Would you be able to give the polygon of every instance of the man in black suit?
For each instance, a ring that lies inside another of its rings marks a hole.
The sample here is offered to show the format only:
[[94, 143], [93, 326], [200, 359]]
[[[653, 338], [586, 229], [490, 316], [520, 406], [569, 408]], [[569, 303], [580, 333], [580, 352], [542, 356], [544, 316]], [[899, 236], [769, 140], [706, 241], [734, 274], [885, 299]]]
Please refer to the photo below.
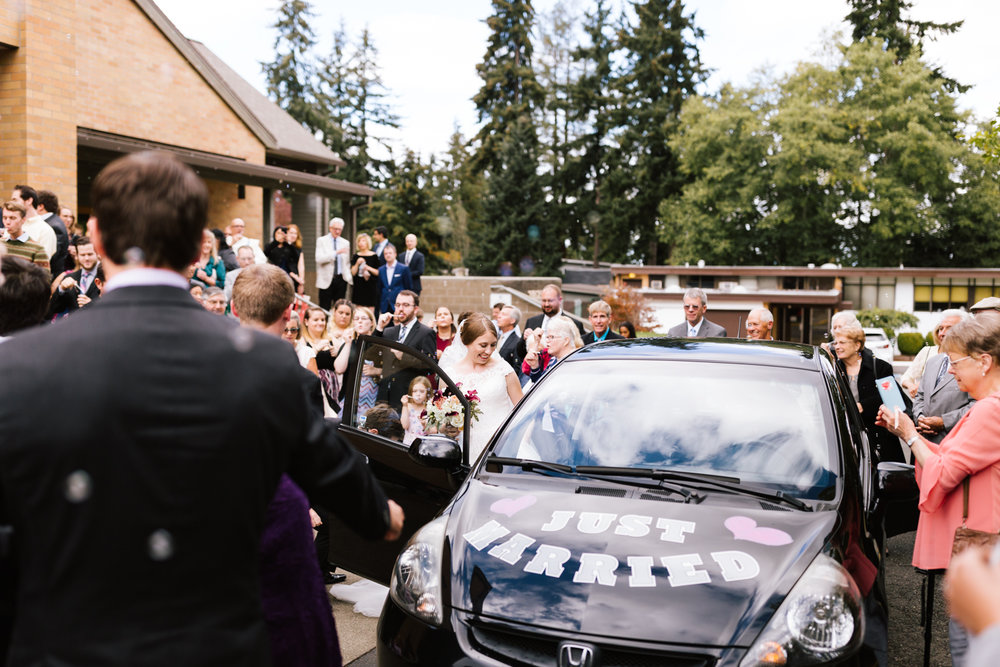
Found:
[[73, 267], [69, 257], [70, 236], [63, 220], [58, 215], [60, 208], [57, 196], [52, 191], [39, 190], [36, 211], [55, 232], [57, 241], [57, 249], [55, 255], [50, 260], [50, 265], [53, 277]]
[[583, 344], [588, 345], [592, 343], [607, 340], [623, 339], [621, 335], [611, 330], [610, 326], [611, 322], [612, 308], [608, 303], [602, 300], [598, 300], [588, 306], [589, 320], [594, 330], [589, 332], [583, 336]]
[[406, 249], [402, 256], [402, 262], [409, 269], [411, 280], [412, 291], [419, 295], [422, 290], [421, 281], [421, 277], [425, 269], [425, 257], [420, 251], [416, 249], [417, 241], [416, 235], [412, 234], [408, 234], [405, 238], [405, 245]]
[[[415, 316], [419, 301], [419, 296], [411, 290], [403, 290], [395, 298], [395, 313], [385, 312], [380, 315], [373, 336], [399, 342], [417, 350], [433, 360], [436, 356], [436, 339], [434, 330], [421, 323]], [[413, 368], [401, 352], [383, 356], [382, 379], [379, 383], [378, 401], [386, 401], [398, 412], [401, 408], [401, 398], [408, 393], [410, 381], [417, 376], [426, 372], [425, 367]], [[398, 324], [389, 326], [394, 319]]]
[[[19, 586], [0, 590], [0, 596], [16, 595], [16, 615], [8, 665], [269, 665], [270, 653], [261, 608], [257, 554], [265, 513], [282, 473], [287, 472], [315, 503], [337, 512], [363, 537], [395, 539], [402, 528], [402, 510], [384, 497], [362, 458], [309, 405], [295, 354], [287, 343], [206, 311], [189, 296], [184, 271], [198, 255], [208, 207], [208, 190], [189, 167], [163, 153], [133, 153], [108, 165], [93, 182], [90, 236], [103, 260], [107, 281], [101, 301], [73, 316], [2, 343], [0, 352], [0, 523], [13, 525]], [[24, 396], [42, 396], [60, 406], [59, 420]]]
[[521, 363], [523, 359], [518, 356], [517, 349], [520, 338], [518, 327], [522, 315], [519, 309], [511, 305], [503, 305], [497, 316], [497, 322], [500, 332], [500, 336], [498, 340], [498, 348], [500, 356], [510, 365], [514, 368], [520, 379], [521, 375]]
[[64, 277], [51, 297], [48, 314], [49, 318], [66, 315], [90, 304], [99, 298], [104, 278], [93, 243], [87, 236], [78, 238], [75, 245], [80, 268]]
[[[540, 328], [544, 330], [551, 318], [565, 314], [562, 309], [563, 297], [561, 289], [557, 284], [549, 284], [542, 288], [541, 297], [541, 307], [543, 312], [538, 315], [528, 318], [518, 346], [518, 354], [522, 361], [527, 352], [526, 338], [532, 334], [534, 330]], [[585, 331], [583, 325], [575, 319], [570, 318], [574, 323], [583, 337]]]

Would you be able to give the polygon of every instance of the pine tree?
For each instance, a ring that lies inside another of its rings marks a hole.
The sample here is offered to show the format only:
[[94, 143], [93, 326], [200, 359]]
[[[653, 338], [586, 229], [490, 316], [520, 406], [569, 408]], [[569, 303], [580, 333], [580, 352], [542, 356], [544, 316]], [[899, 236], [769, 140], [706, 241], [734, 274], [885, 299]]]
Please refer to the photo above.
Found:
[[544, 101], [544, 92], [536, 79], [532, 64], [533, 47], [530, 33], [534, 18], [531, 0], [491, 0], [494, 12], [486, 21], [491, 32], [483, 62], [475, 66], [484, 84], [473, 98], [482, 126], [475, 138], [480, 142], [474, 165], [477, 170], [493, 171], [500, 160], [501, 145], [505, 140], [507, 130], [524, 116], [530, 116]]
[[518, 274], [552, 275], [561, 261], [563, 246], [553, 236], [550, 226], [546, 224], [544, 192], [541, 177], [537, 174], [538, 152], [534, 126], [529, 117], [525, 116], [509, 128], [499, 154], [499, 162], [487, 183], [487, 192], [483, 205], [484, 229], [473, 248], [469, 268], [479, 274], [497, 274], [507, 264]]
[[669, 230], [660, 221], [658, 211], [661, 201], [681, 190], [684, 182], [678, 168], [677, 158], [669, 144], [684, 100], [696, 92], [695, 88], [707, 78], [695, 42], [703, 38], [703, 31], [694, 24], [692, 15], [686, 15], [682, 0], [647, 0], [633, 3], [638, 22], [620, 29], [619, 44], [626, 51], [627, 66], [615, 83], [620, 96], [619, 123], [624, 127], [617, 156], [618, 166], [608, 177], [607, 190], [614, 198], [603, 224], [608, 230], [608, 251], [611, 257], [620, 260], [639, 259], [651, 264], [661, 261], [660, 246], [661, 236], [669, 242]]
[[398, 129], [399, 118], [387, 101], [389, 95], [382, 80], [377, 60], [378, 53], [367, 28], [365, 28], [356, 47], [351, 69], [356, 96], [352, 98], [352, 125], [356, 132], [357, 154], [349, 168], [364, 170], [366, 180], [357, 180], [377, 187], [390, 177], [393, 160], [376, 158], [373, 153], [380, 152], [377, 147], [391, 155], [391, 148], [383, 133], [387, 129]]
[[435, 213], [439, 230], [444, 240], [445, 259], [453, 266], [463, 265], [471, 259], [472, 238], [482, 238], [482, 203], [484, 188], [483, 176], [471, 168], [472, 154], [461, 132], [456, 128], [449, 140], [449, 146], [441, 161], [433, 166]]
[[318, 103], [314, 80], [316, 68], [311, 51], [315, 44], [315, 36], [310, 26], [310, 22], [314, 15], [310, 3], [305, 0], [284, 0], [278, 10], [278, 19], [272, 27], [278, 31], [274, 42], [275, 58], [271, 63], [260, 63], [267, 80], [267, 93], [279, 106], [311, 132], [326, 133], [330, 131], [328, 117]]
[[326, 57], [320, 59], [317, 76], [319, 82], [317, 100], [329, 117], [328, 131], [319, 136], [323, 143], [348, 163], [348, 168], [336, 174], [338, 178], [358, 182], [365, 182], [365, 174], [351, 168], [351, 162], [358, 153], [358, 133], [354, 125], [352, 100], [357, 97], [356, 81], [352, 71], [351, 57], [346, 31], [343, 20], [333, 35], [331, 51]]
[[[934, 39], [937, 35], [955, 33], [965, 21], [945, 23], [937, 23], [929, 21], [918, 21], [903, 15], [910, 12], [913, 2], [906, 0], [848, 0], [851, 10], [845, 18], [853, 25], [852, 40], [859, 41], [866, 39], [881, 39], [886, 49], [895, 52], [898, 64], [912, 55], [921, 55], [924, 38]], [[948, 90], [954, 92], [964, 92], [969, 88], [944, 75], [940, 67], [934, 67], [934, 74], [946, 82]]]

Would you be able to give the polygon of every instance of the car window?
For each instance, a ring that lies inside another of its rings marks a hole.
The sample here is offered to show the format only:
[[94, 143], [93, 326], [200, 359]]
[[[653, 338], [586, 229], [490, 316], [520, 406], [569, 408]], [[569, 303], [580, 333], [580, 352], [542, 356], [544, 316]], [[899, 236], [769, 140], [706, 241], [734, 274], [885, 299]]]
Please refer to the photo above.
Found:
[[[353, 406], [345, 406], [345, 417], [350, 417], [350, 425], [367, 430], [380, 427], [383, 421], [399, 421], [404, 408], [403, 397], [410, 395], [412, 386], [417, 378], [426, 378], [433, 389], [437, 387], [437, 379], [429, 359], [423, 354], [410, 350], [401, 350], [373, 341], [364, 346], [357, 363], [362, 372], [354, 374], [355, 389]], [[398, 430], [393, 423], [390, 427], [394, 436]]]
[[820, 373], [780, 368], [678, 361], [620, 360], [562, 364], [524, 400], [493, 453], [506, 457], [533, 459], [573, 466], [655, 468], [723, 475], [792, 491], [803, 497], [814, 497], [834, 483], [839, 466], [829, 395]]

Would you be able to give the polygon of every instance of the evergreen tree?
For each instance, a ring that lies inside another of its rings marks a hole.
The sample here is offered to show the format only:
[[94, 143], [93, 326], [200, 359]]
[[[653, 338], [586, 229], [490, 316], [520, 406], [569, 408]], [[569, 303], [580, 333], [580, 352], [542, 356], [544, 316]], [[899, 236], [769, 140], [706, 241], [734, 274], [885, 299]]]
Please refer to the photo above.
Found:
[[500, 160], [501, 145], [506, 139], [508, 129], [526, 116], [530, 116], [544, 101], [544, 92], [536, 79], [532, 64], [533, 47], [530, 34], [534, 18], [531, 0], [491, 0], [494, 12], [486, 21], [491, 32], [483, 61], [475, 66], [484, 84], [473, 98], [481, 127], [476, 138], [480, 146], [474, 163], [477, 170], [494, 171]]
[[[927, 21], [917, 21], [908, 16], [913, 4], [910, 0], [848, 0], [851, 10], [845, 18], [853, 25], [852, 36], [853, 40], [874, 39], [881, 40], [886, 49], [895, 53], [899, 63], [912, 55], [920, 56], [925, 37], [932, 39], [940, 34], [951, 34], [957, 31], [965, 21], [938, 23]], [[946, 76], [939, 68], [934, 68], [934, 73], [946, 82], [949, 90], [953, 92], [964, 92], [969, 88]]]
[[503, 266], [509, 263], [514, 272], [521, 274], [552, 275], [559, 265], [563, 254], [563, 246], [553, 234], [545, 218], [545, 200], [541, 177], [537, 174], [538, 152], [534, 126], [529, 117], [525, 116], [508, 129], [499, 157], [499, 163], [487, 182], [486, 196], [483, 205], [484, 228], [482, 236], [475, 242], [469, 267], [476, 273], [491, 275], [501, 271]]
[[284, 0], [278, 10], [278, 19], [272, 27], [277, 31], [274, 44], [275, 59], [269, 63], [260, 63], [267, 80], [267, 93], [277, 104], [311, 132], [326, 133], [330, 131], [328, 118], [317, 99], [314, 78], [316, 69], [311, 52], [315, 44], [315, 36], [310, 26], [310, 22], [314, 15], [310, 3], [305, 0]]
[[[324, 58], [320, 59], [317, 75], [319, 82], [317, 100], [328, 116], [329, 120], [328, 130], [319, 137], [325, 144], [347, 162], [359, 154], [358, 132], [354, 125], [352, 100], [357, 98], [357, 83], [353, 73], [347, 35], [343, 20], [333, 35], [331, 52]], [[366, 171], [355, 169], [349, 163], [347, 168], [337, 174], [338, 178], [355, 182], [366, 182]]]
[[382, 131], [399, 128], [399, 118], [387, 102], [388, 94], [383, 82], [377, 61], [378, 53], [367, 28], [365, 28], [356, 47], [351, 69], [355, 94], [352, 100], [352, 125], [356, 133], [356, 146], [357, 152], [347, 169], [364, 170], [364, 180], [356, 180], [377, 187], [386, 182], [391, 173], [393, 160], [377, 158], [372, 153], [385, 152], [391, 156], [391, 148]]
[[433, 166], [435, 188], [434, 192], [435, 212], [438, 228], [444, 240], [445, 259], [453, 266], [463, 265], [471, 259], [472, 238], [483, 238], [483, 227], [481, 221], [484, 180], [481, 174], [475, 172], [471, 167], [472, 153], [460, 131], [456, 128], [449, 141], [449, 147], [440, 163]]
[[665, 258], [660, 253], [661, 237], [669, 242], [670, 234], [665, 234], [658, 213], [660, 202], [679, 192], [684, 184], [669, 140], [675, 131], [682, 104], [706, 77], [695, 42], [703, 38], [703, 31], [694, 24], [692, 15], [685, 14], [683, 0], [644, 0], [631, 3], [637, 17], [634, 25], [626, 25], [619, 31], [619, 43], [626, 53], [626, 67], [616, 80], [616, 92], [620, 96], [617, 121], [623, 128], [615, 168], [606, 178], [606, 191], [613, 197], [601, 228], [606, 229], [608, 256], [621, 261], [638, 259], [654, 265]]
[[609, 8], [604, 0], [597, 0], [592, 12], [585, 13], [583, 27], [587, 42], [574, 49], [572, 56], [580, 73], [568, 90], [570, 122], [581, 130], [568, 143], [568, 158], [562, 169], [554, 186], [563, 189], [574, 203], [574, 216], [567, 231], [567, 237], [580, 256], [598, 258], [600, 245], [599, 236], [607, 212], [606, 197], [602, 197], [605, 176], [611, 168], [613, 133], [615, 129], [615, 99], [612, 87], [614, 82], [612, 60], [618, 48], [611, 28]]

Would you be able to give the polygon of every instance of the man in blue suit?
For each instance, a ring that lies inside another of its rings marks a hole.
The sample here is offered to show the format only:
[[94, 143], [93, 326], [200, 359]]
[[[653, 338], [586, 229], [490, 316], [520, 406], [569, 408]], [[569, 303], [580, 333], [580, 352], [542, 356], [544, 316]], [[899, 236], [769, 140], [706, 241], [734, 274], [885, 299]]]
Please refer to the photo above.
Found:
[[380, 300], [379, 305], [379, 313], [392, 312], [398, 293], [404, 290], [412, 290], [412, 282], [410, 273], [408, 268], [397, 260], [396, 248], [390, 243], [385, 246], [383, 253], [385, 263], [379, 269]]

